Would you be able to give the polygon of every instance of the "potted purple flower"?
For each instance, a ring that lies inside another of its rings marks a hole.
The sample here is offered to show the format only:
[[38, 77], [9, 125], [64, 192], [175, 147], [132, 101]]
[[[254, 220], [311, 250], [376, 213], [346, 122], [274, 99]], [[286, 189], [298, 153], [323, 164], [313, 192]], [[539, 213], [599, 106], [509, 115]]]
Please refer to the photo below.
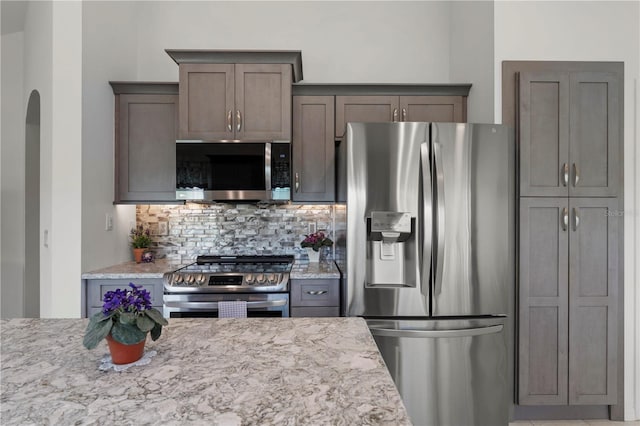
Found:
[[150, 234], [150, 231], [147, 227], [146, 229], [141, 225], [136, 226], [138, 227], [130, 229], [130, 235], [133, 252], [136, 263], [141, 263], [143, 254], [145, 253], [150, 246], [152, 241]]
[[319, 262], [320, 249], [323, 247], [329, 247], [333, 245], [333, 241], [329, 238], [325, 236], [324, 232], [320, 231], [306, 235], [301, 243], [301, 247], [306, 248], [309, 259], [310, 262], [317, 263]]
[[147, 334], [150, 332], [153, 341], [157, 340], [161, 334], [163, 325], [168, 325], [167, 321], [158, 310], [152, 307], [149, 292], [141, 287], [130, 283], [128, 289], [118, 289], [106, 292], [103, 298], [103, 309], [91, 317], [85, 333], [83, 344], [88, 349], [94, 349], [102, 339], [106, 339], [109, 347], [114, 364], [126, 364], [136, 361], [142, 357]]

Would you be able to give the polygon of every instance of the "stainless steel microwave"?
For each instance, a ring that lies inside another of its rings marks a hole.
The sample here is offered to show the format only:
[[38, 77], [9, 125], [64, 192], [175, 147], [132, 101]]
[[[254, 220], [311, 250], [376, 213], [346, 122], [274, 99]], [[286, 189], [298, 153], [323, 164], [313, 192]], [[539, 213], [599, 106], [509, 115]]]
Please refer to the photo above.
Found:
[[291, 144], [287, 141], [257, 142], [221, 142], [177, 141], [176, 146], [176, 198], [180, 200], [207, 201], [290, 201], [291, 159]]

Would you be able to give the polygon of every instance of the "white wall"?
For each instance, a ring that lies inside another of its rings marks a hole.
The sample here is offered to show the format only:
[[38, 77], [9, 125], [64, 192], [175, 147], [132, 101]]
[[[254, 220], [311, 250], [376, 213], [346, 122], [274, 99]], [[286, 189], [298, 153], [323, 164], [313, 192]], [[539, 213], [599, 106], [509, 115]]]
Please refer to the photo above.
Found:
[[139, 15], [138, 76], [144, 80], [161, 80], [178, 81], [178, 67], [163, 50], [168, 48], [187, 49], [257, 49], [302, 50], [304, 82], [365, 82], [412, 83], [449, 82], [449, 4], [444, 2], [188, 2], [163, 1], [159, 2], [143, 2]]
[[625, 61], [624, 138], [624, 183], [625, 215], [624, 219], [625, 241], [625, 271], [624, 275], [625, 311], [625, 419], [640, 419], [640, 323], [640, 317], [635, 312], [640, 300], [636, 286], [640, 279], [637, 265], [640, 254], [636, 249], [640, 247], [639, 226], [640, 211], [638, 207], [640, 183], [640, 163], [637, 150], [638, 102], [635, 89], [639, 77], [640, 43], [639, 25], [640, 15], [638, 2], [558, 2], [495, 2], [495, 117], [498, 122], [501, 118], [501, 65], [503, 60], [568, 60], [591, 61]]
[[[135, 206], [114, 206], [114, 94], [108, 81], [136, 81], [146, 79], [137, 77], [137, 32], [138, 22], [137, 4], [130, 2], [104, 2], [92, 1], [83, 3], [82, 66], [82, 203], [82, 271], [89, 271], [130, 260], [131, 252], [127, 239], [130, 223], [135, 221]], [[113, 215], [114, 230], [105, 231], [106, 213]]]
[[468, 108], [467, 121], [478, 123], [494, 123], [493, 111], [494, 107], [494, 36], [493, 32], [494, 6], [492, 1], [455, 1], [450, 3], [451, 13], [450, 37], [451, 41], [450, 58], [450, 82], [470, 83], [472, 84], [467, 103]]
[[52, 17], [53, 33], [52, 42], [52, 107], [51, 152], [50, 160], [51, 164], [51, 203], [50, 207], [51, 221], [49, 249], [51, 253], [51, 281], [50, 294], [41, 305], [42, 317], [80, 317], [80, 297], [77, 278], [81, 273], [81, 242], [82, 132], [82, 2], [53, 2]]
[[24, 36], [22, 31], [2, 35], [1, 46], [2, 65], [1, 84], [2, 88], [1, 141], [0, 149], [1, 213], [1, 244], [2, 250], [0, 272], [0, 317], [15, 317], [24, 315], [24, 207], [25, 115], [23, 107], [23, 58]]
[[[24, 81], [22, 101], [20, 105], [16, 105], [21, 114], [20, 125], [24, 126], [26, 110], [26, 103], [32, 90], [38, 90], [41, 101], [41, 161], [40, 168], [41, 208], [40, 227], [41, 231], [52, 231], [52, 197], [51, 193], [52, 171], [52, 116], [53, 112], [52, 63], [53, 52], [52, 43], [52, 27], [53, 4], [49, 2], [29, 2], [27, 8], [24, 32]], [[51, 249], [41, 245], [40, 254], [41, 263], [40, 274], [40, 283], [41, 287], [40, 298], [41, 316], [51, 316], [51, 310], [50, 301], [53, 293], [52, 260]], [[14, 224], [20, 227], [21, 246], [24, 247], [24, 200], [21, 205], [21, 219]], [[24, 163], [14, 164], [16, 176], [20, 175], [22, 192], [24, 189]], [[21, 140], [20, 149], [24, 158], [24, 140]]]

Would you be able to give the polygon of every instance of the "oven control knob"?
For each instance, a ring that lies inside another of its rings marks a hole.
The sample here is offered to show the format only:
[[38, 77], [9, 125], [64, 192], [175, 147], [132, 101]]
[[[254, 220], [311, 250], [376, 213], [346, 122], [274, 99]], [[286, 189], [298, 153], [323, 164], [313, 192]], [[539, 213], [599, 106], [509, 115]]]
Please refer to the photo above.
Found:
[[190, 274], [186, 276], [184, 280], [186, 284], [192, 284], [194, 281], [194, 276], [191, 274]]
[[245, 275], [245, 282], [250, 285], [253, 284], [254, 284], [255, 278], [251, 273]]
[[205, 284], [206, 280], [206, 276], [203, 274], [198, 274], [196, 278], [196, 280], [197, 284], [201, 286]]
[[268, 278], [268, 282], [271, 284], [275, 284], [279, 282], [279, 274], [269, 274]]
[[183, 280], [183, 276], [180, 274], [173, 274], [172, 280], [172, 284], [177, 285], [179, 285]]
[[261, 284], [265, 282], [266, 278], [264, 274], [258, 274], [256, 277], [256, 283]]

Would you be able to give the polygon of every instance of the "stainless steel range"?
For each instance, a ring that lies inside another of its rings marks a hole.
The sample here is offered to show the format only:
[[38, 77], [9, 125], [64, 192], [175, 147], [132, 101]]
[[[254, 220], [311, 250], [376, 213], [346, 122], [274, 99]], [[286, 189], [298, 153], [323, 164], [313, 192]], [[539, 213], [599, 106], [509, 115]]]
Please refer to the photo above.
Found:
[[247, 306], [247, 316], [266, 316], [289, 317], [289, 279], [294, 260], [293, 256], [199, 256], [195, 262], [172, 272], [164, 274], [164, 317], [218, 317], [218, 301], [245, 301]]

